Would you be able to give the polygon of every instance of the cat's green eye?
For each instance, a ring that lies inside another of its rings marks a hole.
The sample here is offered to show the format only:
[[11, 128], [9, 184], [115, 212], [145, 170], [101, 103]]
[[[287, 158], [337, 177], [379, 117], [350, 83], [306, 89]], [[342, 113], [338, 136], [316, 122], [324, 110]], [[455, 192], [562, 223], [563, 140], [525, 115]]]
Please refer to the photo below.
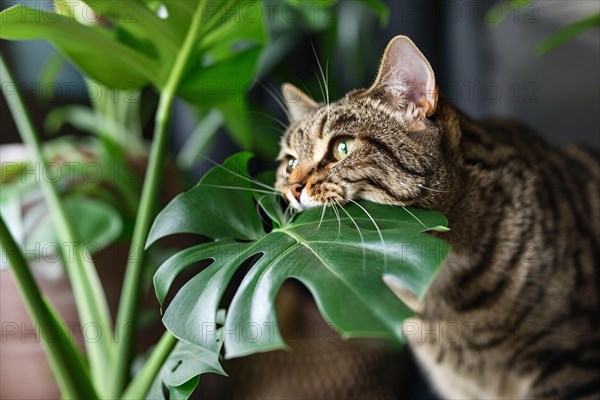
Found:
[[294, 158], [289, 158], [285, 170], [288, 175], [292, 173], [292, 171], [296, 168], [298, 164], [298, 160]]
[[334, 143], [333, 148], [333, 155], [336, 160], [340, 160], [347, 156], [351, 149], [353, 144], [354, 140], [353, 138], [340, 138]]

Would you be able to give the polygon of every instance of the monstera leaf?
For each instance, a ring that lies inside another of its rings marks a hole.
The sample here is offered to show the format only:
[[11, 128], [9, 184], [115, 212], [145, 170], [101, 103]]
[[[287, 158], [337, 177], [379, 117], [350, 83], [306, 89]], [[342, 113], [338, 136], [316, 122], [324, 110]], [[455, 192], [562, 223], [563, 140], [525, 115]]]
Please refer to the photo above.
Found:
[[[157, 296], [162, 304], [171, 285], [178, 274], [190, 265], [202, 260], [212, 260], [211, 264], [182, 287], [164, 313], [164, 324], [180, 340], [202, 347], [207, 346], [217, 329], [217, 310], [226, 287], [239, 267], [249, 261], [252, 265], [234, 296], [224, 324], [226, 358], [287, 347], [278, 329], [274, 305], [276, 294], [285, 280], [293, 278], [301, 282], [310, 290], [322, 315], [344, 337], [376, 337], [402, 339], [400, 322], [412, 314], [385, 285], [382, 279], [385, 274], [392, 275], [419, 296], [423, 296], [449, 251], [449, 246], [443, 241], [423, 232], [432, 229], [444, 231], [447, 221], [439, 212], [378, 205], [371, 203], [355, 204], [341, 208], [317, 208], [302, 212], [291, 219], [279, 206], [278, 196], [271, 191], [250, 181], [247, 170], [250, 153], [241, 153], [228, 159], [224, 164], [209, 171], [196, 187], [174, 199], [157, 217], [150, 234], [148, 246], [164, 236], [180, 233], [193, 233], [210, 237], [213, 241], [187, 248], [168, 259], [158, 270], [154, 279]], [[268, 218], [271, 229], [264, 229], [261, 217]], [[257, 213], [257, 204], [262, 210], [262, 214]]]
[[164, 393], [164, 387], [168, 391], [170, 400], [183, 399], [189, 398], [199, 382], [200, 375], [206, 373], [216, 373], [222, 375], [226, 375], [219, 362], [219, 354], [222, 343], [215, 334], [202, 348], [185, 342], [178, 342], [161, 368], [155, 379], [149, 392], [146, 397], [149, 400], [162, 400], [167, 398]]
[[211, 105], [239, 101], [253, 77], [260, 54], [268, 38], [262, 5], [259, 1], [221, 2], [192, 0], [155, 2], [135, 0], [125, 2], [118, 0], [86, 0], [82, 2], [55, 0], [55, 13], [46, 9], [34, 9], [19, 3], [0, 12], [1, 25], [0, 38], [12, 40], [44, 39], [49, 41], [86, 75], [110, 88], [126, 90], [143, 87], [150, 84], [160, 90], [164, 88], [179, 52], [183, 46], [194, 15], [200, 13], [202, 27], [194, 39], [190, 64], [184, 66], [186, 74], [179, 86], [179, 95], [194, 104]]

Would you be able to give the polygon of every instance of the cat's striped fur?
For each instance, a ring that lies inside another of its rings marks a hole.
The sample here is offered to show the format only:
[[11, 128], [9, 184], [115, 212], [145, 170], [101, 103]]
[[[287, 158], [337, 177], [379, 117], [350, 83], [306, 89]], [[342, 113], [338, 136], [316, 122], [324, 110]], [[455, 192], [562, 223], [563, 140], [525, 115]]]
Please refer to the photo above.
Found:
[[[400, 298], [417, 311], [419, 317], [405, 322], [404, 328], [413, 352], [440, 395], [446, 398], [520, 398], [600, 399], [600, 159], [590, 151], [574, 148], [558, 150], [545, 144], [525, 127], [501, 120], [475, 121], [460, 113], [447, 101], [438, 101], [430, 65], [408, 38], [396, 37], [387, 48], [377, 81], [370, 89], [353, 91], [332, 105], [317, 104], [291, 86], [284, 87], [293, 121], [282, 139], [283, 166], [276, 185], [297, 208], [361, 199], [390, 204], [410, 205], [440, 210], [448, 217], [451, 232], [439, 234], [453, 246], [453, 251], [422, 303], [396, 282], [387, 282]], [[339, 161], [331, 157], [331, 143], [338, 137], [355, 138], [349, 154]], [[298, 166], [285, 174], [286, 162], [291, 157], [298, 161]], [[292, 184], [303, 191], [297, 196], [290, 192]]]

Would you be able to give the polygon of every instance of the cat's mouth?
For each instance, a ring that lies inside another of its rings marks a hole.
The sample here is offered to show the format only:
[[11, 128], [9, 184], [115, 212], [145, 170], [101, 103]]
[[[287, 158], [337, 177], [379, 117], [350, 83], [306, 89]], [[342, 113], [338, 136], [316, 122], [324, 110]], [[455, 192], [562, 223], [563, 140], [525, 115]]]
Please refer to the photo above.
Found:
[[349, 201], [337, 195], [329, 196], [325, 198], [320, 199], [316, 199], [304, 188], [299, 196], [295, 197], [290, 189], [285, 192], [285, 196], [289, 203], [295, 210], [300, 211], [308, 210], [309, 209], [326, 205], [336, 205], [341, 206]]
[[289, 189], [286, 193], [286, 197], [292, 207], [298, 211], [302, 211], [319, 206], [324, 204], [316, 200], [312, 199], [305, 189], [300, 193], [302, 194], [297, 198], [295, 197]]

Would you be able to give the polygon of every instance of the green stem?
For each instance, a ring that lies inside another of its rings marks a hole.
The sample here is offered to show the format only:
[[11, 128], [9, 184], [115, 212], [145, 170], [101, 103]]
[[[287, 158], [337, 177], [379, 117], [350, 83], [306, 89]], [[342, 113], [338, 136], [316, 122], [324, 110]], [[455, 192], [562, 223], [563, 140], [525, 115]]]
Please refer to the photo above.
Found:
[[588, 29], [599, 26], [600, 24], [600, 12], [593, 15], [573, 24], [567, 26], [558, 32], [547, 38], [537, 45], [536, 50], [537, 54], [540, 55], [544, 54], [567, 42]]
[[[88, 371], [79, 352], [66, 331], [64, 323], [58, 318], [56, 313], [50, 305], [45, 301], [24, 257], [1, 216], [0, 217], [0, 227], [1, 247], [8, 260], [14, 277], [19, 287], [20, 292], [38, 332], [43, 331], [47, 334], [40, 333], [39, 337], [46, 352], [50, 366], [62, 392], [63, 398], [82, 399], [99, 399], [89, 376]], [[53, 332], [49, 336], [47, 332]]]
[[[97, 388], [103, 387], [106, 381], [105, 374], [111, 369], [113, 349], [111, 341], [112, 337], [110, 329], [110, 315], [105, 295], [94, 265], [84, 243], [78, 240], [74, 228], [56, 188], [51, 180], [41, 179], [40, 184], [44, 197], [52, 216], [57, 234], [61, 242], [62, 260], [71, 282], [80, 320], [83, 327], [95, 327], [99, 336], [99, 340], [86, 340], [85, 344], [90, 363], [91, 375]], [[5, 98], [23, 141], [32, 153], [34, 162], [41, 168], [46, 165], [42, 150], [42, 146], [31, 120], [25, 109], [22, 99], [1, 55], [0, 56], [0, 80]]]
[[178, 341], [170, 332], [166, 331], [161, 338], [148, 359], [145, 363], [142, 369], [135, 377], [125, 390], [122, 399], [140, 399], [145, 398], [152, 384], [160, 370], [163, 364]]
[[160, 193], [160, 188], [168, 135], [168, 124], [174, 99], [180, 82], [183, 76], [195, 43], [196, 43], [202, 17], [203, 4], [197, 7], [195, 12], [182, 47], [176, 58], [167, 82], [161, 94], [155, 119], [155, 130], [135, 225], [120, 303], [117, 321], [117, 329], [121, 330], [125, 329], [129, 330], [129, 340], [119, 335], [121, 339], [117, 343], [117, 362], [111, 387], [111, 397], [116, 398], [120, 395], [127, 380], [132, 351], [134, 332], [134, 323], [138, 307], [140, 292], [140, 285], [144, 260], [144, 248], [155, 213], [155, 206]]

